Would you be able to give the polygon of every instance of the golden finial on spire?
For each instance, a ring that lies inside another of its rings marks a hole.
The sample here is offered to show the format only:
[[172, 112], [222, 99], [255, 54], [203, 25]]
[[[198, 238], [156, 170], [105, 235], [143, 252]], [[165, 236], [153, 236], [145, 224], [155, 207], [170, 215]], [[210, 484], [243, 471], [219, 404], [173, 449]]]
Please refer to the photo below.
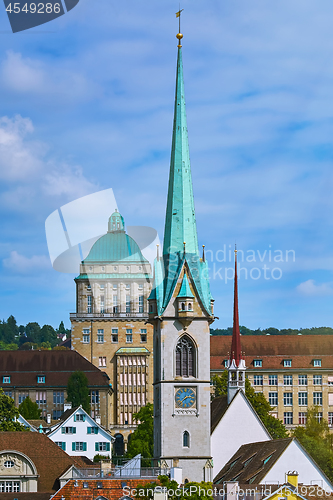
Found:
[[235, 249], [234, 252], [236, 256], [237, 254], [237, 247], [235, 242]]
[[179, 19], [179, 32], [176, 36], [176, 37], [178, 40], [179, 41], [178, 48], [181, 48], [182, 46], [180, 42], [183, 37], [182, 33], [181, 35], [180, 23], [180, 19], [181, 13], [184, 9], [179, 10], [176, 14], [176, 17], [180, 18]]

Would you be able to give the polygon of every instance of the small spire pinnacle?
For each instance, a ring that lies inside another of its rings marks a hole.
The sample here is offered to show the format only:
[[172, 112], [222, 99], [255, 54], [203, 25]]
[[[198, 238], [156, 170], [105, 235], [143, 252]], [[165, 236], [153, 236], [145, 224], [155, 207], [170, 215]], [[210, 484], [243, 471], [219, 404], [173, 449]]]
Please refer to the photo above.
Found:
[[241, 346], [239, 325], [238, 302], [238, 287], [237, 264], [237, 249], [235, 244], [235, 268], [234, 291], [234, 304], [233, 323], [232, 346], [231, 345], [232, 356], [230, 360], [234, 359], [238, 367], [239, 363], [242, 356], [241, 350]]
[[179, 18], [179, 32], [176, 36], [179, 42], [178, 43], [178, 48], [180, 48], [182, 47], [181, 42], [182, 37], [183, 39], [183, 35], [181, 33], [180, 22], [181, 16], [181, 12], [185, 9], [181, 9], [176, 13], [176, 17]]
[[186, 252], [186, 242], [183, 242], [183, 246], [184, 256]]
[[202, 261], [205, 262], [205, 245], [202, 245], [203, 250], [202, 257]]
[[157, 261], [159, 261], [159, 244], [156, 245], [157, 249]]

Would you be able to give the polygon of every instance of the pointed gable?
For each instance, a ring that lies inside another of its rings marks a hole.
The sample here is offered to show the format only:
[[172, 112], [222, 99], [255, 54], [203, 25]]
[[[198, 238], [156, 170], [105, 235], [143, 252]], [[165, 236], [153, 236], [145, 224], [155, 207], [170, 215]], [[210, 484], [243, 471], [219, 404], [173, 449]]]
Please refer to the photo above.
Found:
[[229, 405], [227, 403], [227, 396], [222, 396], [214, 399], [211, 404], [211, 447], [214, 467], [213, 474], [215, 477], [235, 453], [241, 445], [255, 441], [264, 442], [272, 438], [245, 395], [240, 389], [234, 397]]

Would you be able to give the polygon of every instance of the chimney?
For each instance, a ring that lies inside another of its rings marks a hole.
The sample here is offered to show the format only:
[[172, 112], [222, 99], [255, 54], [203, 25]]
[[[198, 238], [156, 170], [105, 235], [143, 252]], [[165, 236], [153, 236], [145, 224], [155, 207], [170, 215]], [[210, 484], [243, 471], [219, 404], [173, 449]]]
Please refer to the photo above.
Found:
[[51, 424], [51, 414], [47, 414], [47, 424]]
[[227, 500], [238, 500], [239, 494], [239, 483], [236, 481], [232, 481], [228, 482], [224, 482], [223, 487], [224, 485], [224, 499]]
[[72, 409], [72, 403], [70, 402], [66, 402], [68, 403], [64, 403], [64, 413], [67, 409], [68, 410]]
[[298, 472], [296, 471], [288, 471], [287, 476], [287, 481], [288, 483], [296, 488], [298, 487]]

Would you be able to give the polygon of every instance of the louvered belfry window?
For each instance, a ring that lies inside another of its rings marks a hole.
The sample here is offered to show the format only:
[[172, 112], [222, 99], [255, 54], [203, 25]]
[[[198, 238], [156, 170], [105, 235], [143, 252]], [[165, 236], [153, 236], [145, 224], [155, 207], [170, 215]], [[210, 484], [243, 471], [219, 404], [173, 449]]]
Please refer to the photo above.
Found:
[[193, 344], [191, 340], [187, 336], [183, 336], [178, 342], [176, 348], [176, 376], [182, 376], [184, 377], [195, 376], [195, 349]]

